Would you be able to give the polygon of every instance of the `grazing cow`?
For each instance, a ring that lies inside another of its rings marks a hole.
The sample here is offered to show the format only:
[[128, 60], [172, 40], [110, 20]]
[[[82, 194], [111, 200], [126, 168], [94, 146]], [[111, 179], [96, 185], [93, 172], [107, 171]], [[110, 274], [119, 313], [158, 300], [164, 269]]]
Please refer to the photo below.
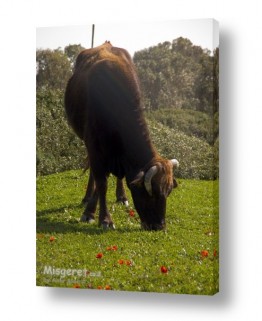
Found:
[[68, 83], [65, 94], [65, 108], [69, 123], [77, 134], [85, 143], [89, 157], [90, 165], [95, 184], [95, 189], [91, 199], [88, 203], [80, 221], [94, 222], [96, 207], [99, 199], [99, 226], [106, 228], [115, 228], [106, 204], [107, 178], [110, 173], [121, 179], [126, 178], [127, 185], [131, 192], [134, 204], [140, 218], [142, 228], [149, 230], [160, 230], [165, 228], [166, 198], [177, 184], [173, 176], [173, 168], [178, 166], [178, 161], [164, 159], [158, 153], [150, 140], [149, 133], [142, 110], [141, 96], [137, 74], [133, 63], [129, 54], [126, 50], [112, 46], [109, 41], [98, 47], [82, 51], [77, 58], [74, 73]]

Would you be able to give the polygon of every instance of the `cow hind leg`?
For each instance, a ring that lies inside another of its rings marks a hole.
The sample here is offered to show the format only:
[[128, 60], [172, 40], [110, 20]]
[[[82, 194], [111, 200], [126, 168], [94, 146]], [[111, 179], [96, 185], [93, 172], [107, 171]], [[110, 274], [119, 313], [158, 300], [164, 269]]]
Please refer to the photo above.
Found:
[[129, 205], [126, 194], [123, 181], [122, 179], [117, 178], [116, 191], [116, 196], [117, 202], [120, 202], [127, 206]]
[[91, 197], [89, 199], [84, 212], [81, 217], [80, 220], [82, 222], [94, 223], [95, 221], [95, 214], [98, 201], [98, 196], [99, 198], [98, 192], [94, 184]]

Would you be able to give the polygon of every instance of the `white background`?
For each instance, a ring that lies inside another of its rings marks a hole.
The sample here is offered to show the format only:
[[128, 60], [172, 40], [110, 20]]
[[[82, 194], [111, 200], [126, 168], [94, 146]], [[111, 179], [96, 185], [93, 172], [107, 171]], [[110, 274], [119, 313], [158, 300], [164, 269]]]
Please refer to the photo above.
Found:
[[[80, 1], [50, 0], [26, 1], [10, 0], [0, 2], [0, 106], [1, 186], [0, 209], [1, 220], [0, 247], [0, 280], [1, 302], [0, 316], [2, 320], [138, 320], [243, 320], [260, 320], [262, 315], [261, 300], [262, 273], [261, 268], [262, 245], [261, 220], [262, 215], [261, 204], [262, 164], [261, 149], [262, 115], [261, 96], [262, 8], [261, 1], [206, 0], [116, 1]], [[98, 22], [153, 21], [191, 18], [216, 18], [220, 23], [220, 51], [221, 129], [220, 133], [221, 151], [221, 245], [220, 249], [221, 263], [221, 292], [213, 297], [204, 297], [82, 290], [41, 288], [35, 288], [35, 27], [40, 26], [83, 24]]]

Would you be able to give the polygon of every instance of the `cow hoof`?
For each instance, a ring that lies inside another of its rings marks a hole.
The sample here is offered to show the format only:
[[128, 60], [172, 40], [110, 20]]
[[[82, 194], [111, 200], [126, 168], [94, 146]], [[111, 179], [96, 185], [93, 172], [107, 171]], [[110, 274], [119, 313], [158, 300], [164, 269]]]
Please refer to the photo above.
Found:
[[103, 224], [102, 222], [100, 226], [104, 229], [102, 230], [109, 230], [110, 229], [115, 230], [115, 225], [112, 223], [103, 222]]
[[109, 223], [109, 228], [113, 230], [117, 229], [116, 228], [114, 224], [112, 222], [110, 225]]
[[101, 226], [103, 230], [108, 230], [109, 228], [109, 224], [106, 222], [105, 222], [101, 223], [100, 227]]
[[127, 197], [119, 197], [116, 202], [119, 203], [120, 203], [126, 206], [129, 206], [129, 203], [127, 199], [125, 198]]
[[80, 222], [86, 222], [90, 224], [96, 223], [94, 222], [96, 221], [92, 218], [89, 218], [84, 214], [83, 214], [80, 219]]

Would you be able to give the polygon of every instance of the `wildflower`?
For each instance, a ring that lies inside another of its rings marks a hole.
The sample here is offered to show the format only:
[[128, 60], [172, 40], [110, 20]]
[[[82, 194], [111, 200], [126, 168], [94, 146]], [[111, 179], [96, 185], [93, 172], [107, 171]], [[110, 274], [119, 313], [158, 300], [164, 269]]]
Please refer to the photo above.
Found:
[[134, 210], [130, 209], [132, 210], [129, 210], [129, 216], [134, 217], [135, 215], [135, 214]]
[[105, 290], [111, 290], [111, 289], [110, 285], [106, 285], [105, 288]]
[[122, 265], [124, 264], [124, 260], [120, 259], [119, 261], [118, 259], [118, 263], [121, 265]]
[[78, 283], [74, 283], [76, 284], [73, 284], [73, 288], [80, 288], [80, 285]]
[[96, 256], [96, 258], [100, 259], [104, 256], [103, 255], [102, 253], [98, 253]]
[[202, 250], [201, 253], [202, 258], [208, 257], [209, 254], [207, 250]]
[[102, 288], [103, 290], [102, 286], [98, 285], [100, 286], [97, 286], [97, 289], [101, 290]]
[[53, 237], [52, 235], [49, 240], [51, 242], [53, 242], [55, 239], [54, 235]]
[[111, 247], [107, 247], [106, 250], [111, 251], [115, 251], [119, 248], [115, 245]]
[[126, 260], [126, 265], [131, 266], [132, 264], [133, 263], [129, 260]]
[[168, 271], [167, 267], [163, 266], [162, 265], [160, 269], [161, 271], [161, 272], [165, 274], [165, 273], [169, 272]]

